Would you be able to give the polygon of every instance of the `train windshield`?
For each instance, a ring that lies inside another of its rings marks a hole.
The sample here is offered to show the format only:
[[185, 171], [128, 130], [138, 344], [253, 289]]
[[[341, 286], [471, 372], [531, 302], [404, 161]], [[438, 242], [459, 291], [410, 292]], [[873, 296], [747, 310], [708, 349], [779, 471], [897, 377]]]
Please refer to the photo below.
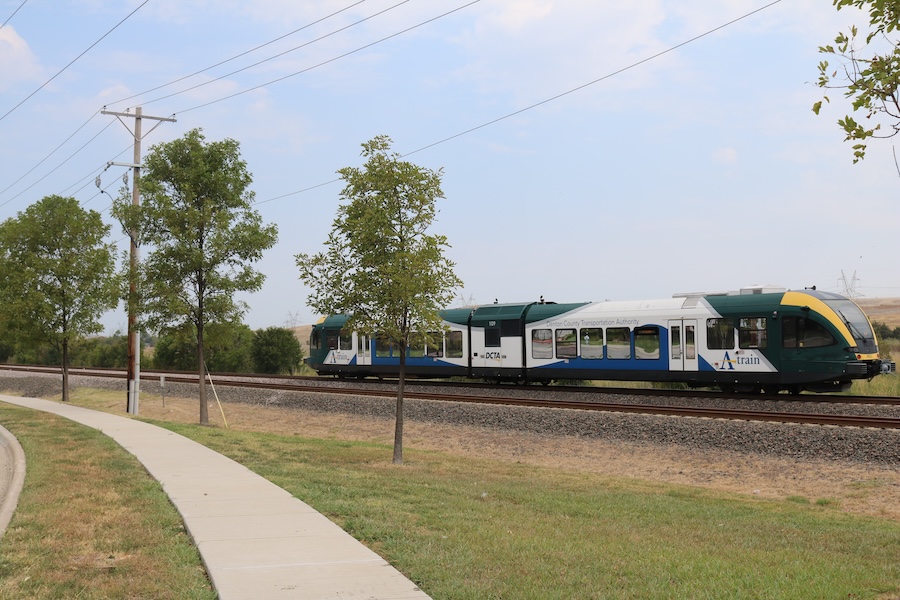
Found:
[[874, 333], [868, 319], [862, 311], [855, 303], [848, 299], [830, 299], [825, 301], [838, 315], [847, 326], [856, 341], [859, 353], [877, 353], [877, 348], [874, 338]]

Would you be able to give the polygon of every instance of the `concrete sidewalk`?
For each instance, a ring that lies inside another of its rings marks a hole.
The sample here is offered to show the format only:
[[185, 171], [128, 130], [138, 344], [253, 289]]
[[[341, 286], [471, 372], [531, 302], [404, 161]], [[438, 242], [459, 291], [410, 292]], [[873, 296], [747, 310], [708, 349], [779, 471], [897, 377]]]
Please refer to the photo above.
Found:
[[160, 483], [181, 515], [197, 547], [219, 597], [225, 600], [240, 599], [423, 599], [429, 597], [383, 559], [313, 509], [284, 490], [230, 459], [173, 432], [129, 418], [44, 400], [0, 395], [0, 401], [56, 414], [96, 429], [111, 437], [136, 457]]

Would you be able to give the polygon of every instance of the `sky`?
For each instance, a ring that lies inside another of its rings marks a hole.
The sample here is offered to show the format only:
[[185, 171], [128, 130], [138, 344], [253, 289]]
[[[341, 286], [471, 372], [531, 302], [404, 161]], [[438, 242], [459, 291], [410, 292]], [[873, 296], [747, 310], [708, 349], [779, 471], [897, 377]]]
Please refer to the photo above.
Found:
[[[321, 251], [341, 201], [337, 169], [362, 165], [361, 143], [386, 133], [404, 159], [441, 172], [443, 193], [431, 231], [449, 238], [447, 254], [463, 282], [457, 304], [547, 300], [561, 302], [668, 298], [674, 293], [730, 290], [761, 284], [818, 289], [871, 297], [900, 297], [900, 182], [891, 140], [871, 141], [866, 159], [858, 164], [836, 121], [852, 109], [840, 91], [832, 89], [819, 117], [810, 108], [824, 93], [816, 85], [819, 48], [853, 24], [865, 26], [866, 16], [821, 0], [644, 0], [636, 2], [597, 0], [214, 0], [0, 0], [0, 122], [0, 219], [6, 220], [51, 193], [74, 197], [113, 226], [110, 239], [127, 251], [127, 239], [108, 211], [126, 168], [106, 164], [132, 162], [131, 118], [120, 122], [100, 110], [123, 112], [141, 105], [144, 116], [175, 117], [176, 123], [144, 121], [143, 152], [200, 127], [208, 140], [235, 139], [253, 177], [254, 210], [279, 229], [279, 242], [254, 266], [267, 276], [261, 291], [238, 296], [250, 307], [243, 320], [253, 329], [314, 323], [294, 255]], [[122, 307], [102, 318], [108, 334], [127, 327]]]

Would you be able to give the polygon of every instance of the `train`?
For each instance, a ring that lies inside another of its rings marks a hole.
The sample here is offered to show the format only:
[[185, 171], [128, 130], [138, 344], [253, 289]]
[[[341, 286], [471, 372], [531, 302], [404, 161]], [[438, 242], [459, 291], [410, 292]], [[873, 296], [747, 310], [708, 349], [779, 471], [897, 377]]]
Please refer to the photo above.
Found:
[[[434, 344], [413, 344], [407, 349], [406, 372], [409, 377], [428, 378], [462, 377], [489, 381], [544, 384], [562, 380], [637, 381], [703, 387], [715, 387], [727, 392], [834, 392], [848, 389], [854, 379], [869, 379], [895, 369], [895, 364], [881, 359], [871, 321], [854, 301], [841, 295], [812, 288], [793, 290], [772, 286], [753, 286], [730, 292], [674, 294], [671, 298], [655, 300], [560, 303], [545, 301], [505, 304], [498, 303], [440, 311], [444, 330], [433, 336]], [[400, 361], [398, 350], [375, 332], [365, 333], [346, 330], [347, 315], [332, 315], [322, 318], [311, 330], [308, 364], [320, 375], [364, 378], [397, 376]]]

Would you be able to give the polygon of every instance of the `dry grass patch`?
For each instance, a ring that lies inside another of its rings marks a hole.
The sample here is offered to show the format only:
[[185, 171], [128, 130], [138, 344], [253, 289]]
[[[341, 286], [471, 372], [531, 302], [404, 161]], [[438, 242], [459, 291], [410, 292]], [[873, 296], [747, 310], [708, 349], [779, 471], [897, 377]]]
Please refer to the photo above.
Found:
[[0, 405], [0, 422], [18, 438], [27, 456], [26, 480], [17, 509], [0, 546], [0, 596], [5, 598], [215, 598], [202, 566], [197, 552], [185, 532], [180, 518], [162, 490], [131, 455], [102, 433], [47, 413]]

